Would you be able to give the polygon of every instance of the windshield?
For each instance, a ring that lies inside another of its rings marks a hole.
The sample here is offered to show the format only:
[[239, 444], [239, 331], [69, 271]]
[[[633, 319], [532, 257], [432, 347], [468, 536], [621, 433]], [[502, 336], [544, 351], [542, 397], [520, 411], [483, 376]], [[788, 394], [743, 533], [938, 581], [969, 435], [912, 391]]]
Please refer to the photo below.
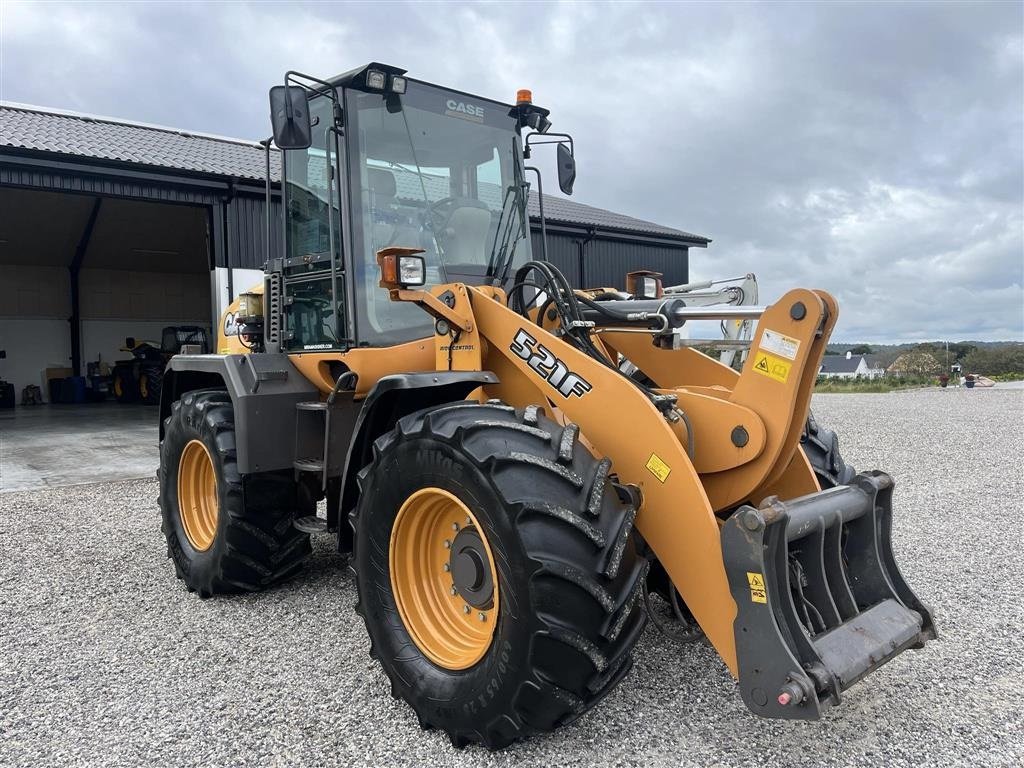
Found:
[[515, 266], [530, 259], [526, 198], [514, 121], [507, 106], [411, 81], [399, 104], [398, 97], [352, 91], [345, 94], [353, 256], [350, 261], [356, 304], [357, 338], [361, 344], [387, 345], [430, 335], [432, 322], [426, 313], [411, 304], [391, 302], [387, 290], [380, 288], [375, 253], [386, 246], [418, 247], [425, 251], [428, 286], [443, 282], [490, 283], [514, 273]]

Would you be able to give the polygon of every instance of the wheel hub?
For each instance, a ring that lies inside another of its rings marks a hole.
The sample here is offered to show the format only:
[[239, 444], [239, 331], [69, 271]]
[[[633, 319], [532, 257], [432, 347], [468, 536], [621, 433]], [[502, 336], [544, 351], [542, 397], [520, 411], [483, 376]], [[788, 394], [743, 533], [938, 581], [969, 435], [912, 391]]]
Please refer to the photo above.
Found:
[[473, 608], [490, 608], [493, 603], [493, 575], [489, 566], [483, 541], [475, 528], [467, 527], [460, 530], [453, 541], [449, 565], [453, 583], [459, 595]]
[[499, 598], [492, 552], [475, 516], [461, 500], [449, 491], [435, 487], [425, 487], [411, 494], [401, 506], [392, 528], [389, 552], [389, 570], [396, 607], [403, 624], [416, 646], [431, 661], [441, 667], [454, 670], [468, 669], [484, 657], [491, 645], [499, 613]]
[[218, 517], [218, 506], [217, 483], [212, 457], [202, 441], [193, 438], [184, 448], [179, 460], [177, 489], [180, 519], [187, 539], [196, 551], [205, 551], [211, 547], [216, 536]]

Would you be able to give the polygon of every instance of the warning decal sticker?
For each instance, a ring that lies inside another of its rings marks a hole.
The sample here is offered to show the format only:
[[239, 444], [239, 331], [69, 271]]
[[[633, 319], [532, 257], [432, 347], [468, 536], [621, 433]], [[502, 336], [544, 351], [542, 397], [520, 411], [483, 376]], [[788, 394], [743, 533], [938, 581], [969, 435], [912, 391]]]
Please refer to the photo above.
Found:
[[646, 469], [649, 471], [662, 483], [666, 482], [667, 478], [671, 472], [671, 468], [656, 454], [652, 453], [650, 458], [646, 464]]
[[764, 352], [758, 351], [755, 356], [753, 370], [763, 375], [783, 383], [787, 381], [791, 369], [792, 363], [786, 360]]
[[796, 359], [800, 344], [799, 340], [771, 330], [765, 329], [759, 343], [759, 347], [767, 352], [792, 361]]
[[747, 572], [748, 583], [750, 588], [751, 600], [753, 602], [766, 604], [767, 600], [763, 575], [759, 573]]

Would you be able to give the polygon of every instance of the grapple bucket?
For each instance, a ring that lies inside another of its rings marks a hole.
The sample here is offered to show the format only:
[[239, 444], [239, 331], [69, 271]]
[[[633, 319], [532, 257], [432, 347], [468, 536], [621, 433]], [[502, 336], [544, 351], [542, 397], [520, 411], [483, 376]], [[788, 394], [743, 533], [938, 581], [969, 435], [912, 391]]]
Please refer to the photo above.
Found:
[[840, 703], [840, 693], [904, 650], [919, 647], [936, 636], [931, 612], [909, 588], [896, 565], [891, 546], [893, 479], [882, 471], [858, 474], [851, 483], [785, 502], [771, 496], [757, 509], [746, 505], [731, 516], [722, 529], [723, 554], [731, 591], [738, 609], [734, 627], [741, 694], [749, 708], [761, 716], [789, 719], [817, 719], [823, 707]]

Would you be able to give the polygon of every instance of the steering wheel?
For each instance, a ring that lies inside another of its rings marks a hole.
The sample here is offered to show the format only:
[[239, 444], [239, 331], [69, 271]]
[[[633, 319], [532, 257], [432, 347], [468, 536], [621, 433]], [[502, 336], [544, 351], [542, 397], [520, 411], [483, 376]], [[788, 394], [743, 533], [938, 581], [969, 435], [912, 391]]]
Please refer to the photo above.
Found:
[[449, 239], [456, 233], [449, 231], [448, 225], [455, 209], [469, 207], [473, 208], [488, 209], [485, 204], [474, 198], [455, 196], [449, 196], [430, 203], [425, 208], [422, 215], [424, 228], [434, 233], [437, 238]]

